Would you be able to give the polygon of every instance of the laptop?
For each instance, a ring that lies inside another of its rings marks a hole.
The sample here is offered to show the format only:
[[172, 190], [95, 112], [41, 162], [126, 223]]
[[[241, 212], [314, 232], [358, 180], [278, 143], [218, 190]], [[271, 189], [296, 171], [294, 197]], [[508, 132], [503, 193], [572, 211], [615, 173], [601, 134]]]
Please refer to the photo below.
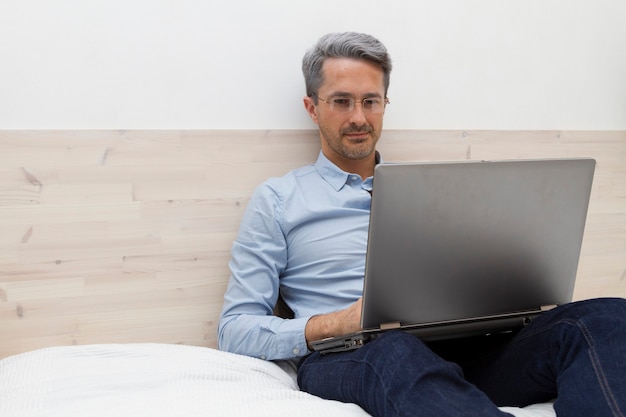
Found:
[[523, 327], [544, 311], [572, 300], [596, 160], [589, 158], [570, 159], [440, 162], [377, 165], [375, 169], [366, 260], [361, 322], [362, 332], [311, 342], [311, 349], [326, 353], [356, 349], [389, 329], [401, 329], [428, 341], [510, 331]]

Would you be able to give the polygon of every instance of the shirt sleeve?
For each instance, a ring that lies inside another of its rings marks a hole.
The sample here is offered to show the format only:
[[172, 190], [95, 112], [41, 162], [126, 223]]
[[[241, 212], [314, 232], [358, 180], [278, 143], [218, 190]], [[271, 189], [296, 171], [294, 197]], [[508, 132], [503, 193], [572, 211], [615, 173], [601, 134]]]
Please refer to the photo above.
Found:
[[283, 319], [273, 315], [273, 310], [279, 295], [279, 278], [286, 265], [287, 253], [286, 239], [281, 227], [282, 207], [280, 195], [267, 181], [255, 190], [242, 220], [239, 232], [233, 246], [229, 266], [231, 273], [229, 282], [224, 298], [224, 303], [218, 327], [218, 349], [269, 360], [290, 359], [306, 355], [308, 351], [304, 334], [304, 329], [310, 317], [303, 317], [292, 319]]

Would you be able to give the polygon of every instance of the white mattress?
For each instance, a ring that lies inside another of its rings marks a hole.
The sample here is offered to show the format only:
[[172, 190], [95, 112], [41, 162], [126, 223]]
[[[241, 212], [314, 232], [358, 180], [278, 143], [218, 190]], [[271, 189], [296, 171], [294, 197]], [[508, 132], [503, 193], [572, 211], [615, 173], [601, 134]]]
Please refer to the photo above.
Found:
[[[155, 344], [107, 344], [48, 348], [9, 357], [0, 361], [0, 417], [66, 417], [70, 416], [109, 417], [131, 416], [135, 417], [212, 416], [246, 417], [255, 416], [297, 416], [344, 417], [369, 415], [356, 405], [324, 400], [299, 391], [293, 370], [273, 363], [206, 348], [177, 345]], [[539, 404], [522, 409], [502, 408], [518, 417], [555, 417], [551, 404]]]

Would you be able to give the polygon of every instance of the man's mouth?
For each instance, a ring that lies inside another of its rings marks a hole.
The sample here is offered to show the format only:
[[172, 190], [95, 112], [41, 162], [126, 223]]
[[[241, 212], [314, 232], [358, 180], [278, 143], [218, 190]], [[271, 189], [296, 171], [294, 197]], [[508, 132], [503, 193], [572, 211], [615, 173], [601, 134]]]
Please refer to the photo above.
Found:
[[346, 134], [347, 137], [352, 140], [356, 141], [360, 141], [367, 140], [369, 136], [369, 133], [365, 132], [360, 132], [358, 133], [352, 133]]
[[368, 127], [360, 127], [362, 128], [354, 129], [355, 128], [347, 129], [342, 132], [344, 136], [348, 137], [351, 140], [358, 141], [362, 141], [367, 140], [372, 130]]

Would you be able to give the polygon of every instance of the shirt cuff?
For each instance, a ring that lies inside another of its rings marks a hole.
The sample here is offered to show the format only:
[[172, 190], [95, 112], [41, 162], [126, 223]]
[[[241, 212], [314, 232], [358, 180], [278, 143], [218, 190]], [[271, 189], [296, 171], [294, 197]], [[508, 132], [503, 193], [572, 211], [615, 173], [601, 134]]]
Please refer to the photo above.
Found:
[[305, 328], [310, 317], [301, 317], [299, 318], [285, 320], [281, 323], [280, 330], [281, 340], [277, 347], [280, 352], [274, 356], [289, 358], [289, 357], [298, 358], [305, 356], [309, 353], [307, 346], [305, 335]]

